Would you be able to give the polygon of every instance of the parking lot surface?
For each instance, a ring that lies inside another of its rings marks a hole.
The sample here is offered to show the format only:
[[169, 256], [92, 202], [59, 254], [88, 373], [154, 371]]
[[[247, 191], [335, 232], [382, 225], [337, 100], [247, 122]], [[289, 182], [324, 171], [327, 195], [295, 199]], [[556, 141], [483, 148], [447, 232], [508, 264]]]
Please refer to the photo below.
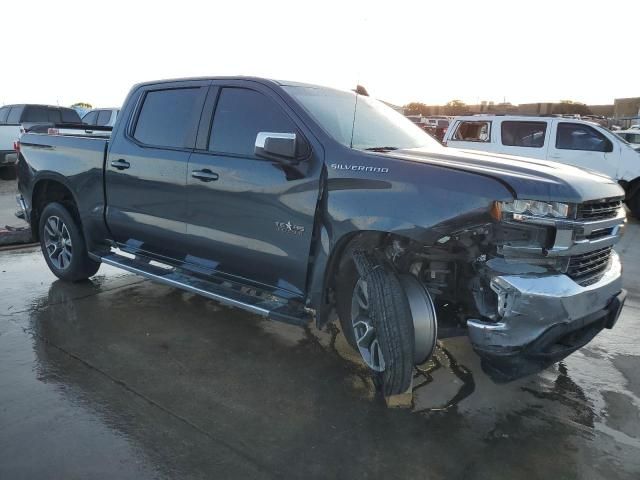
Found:
[[61, 283], [50, 273], [37, 247], [0, 252], [0, 479], [45, 478], [369, 478], [484, 478], [489, 479], [542, 478], [640, 479], [640, 224], [633, 219], [618, 250], [623, 256], [629, 299], [616, 328], [604, 331], [586, 347], [543, 373], [504, 385], [494, 384], [483, 372], [465, 337], [441, 341], [435, 360], [418, 368], [414, 377], [414, 409], [387, 409], [362, 368], [335, 328], [325, 332], [279, 324], [104, 266], [92, 281], [78, 284]]

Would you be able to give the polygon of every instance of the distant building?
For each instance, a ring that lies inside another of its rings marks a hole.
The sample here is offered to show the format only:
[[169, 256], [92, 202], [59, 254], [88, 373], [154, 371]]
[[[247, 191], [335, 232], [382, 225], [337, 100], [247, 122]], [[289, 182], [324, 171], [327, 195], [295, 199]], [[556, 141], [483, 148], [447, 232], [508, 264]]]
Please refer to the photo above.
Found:
[[640, 117], [640, 97], [635, 97], [633, 98], [620, 98], [614, 100], [614, 112], [613, 116], [617, 119], [620, 119], [632, 117]]
[[479, 104], [473, 105], [467, 105], [468, 113], [471, 114], [504, 114], [517, 113], [517, 106], [512, 104], [508, 102], [499, 103], [497, 104], [493, 102], [483, 101]]
[[[557, 112], [563, 110], [559, 107], [566, 107], [565, 104], [557, 102], [550, 102], [528, 103], [516, 105], [507, 102], [503, 103], [496, 103], [488, 101], [483, 101], [479, 104], [473, 105], [466, 105], [466, 111], [461, 114], [491, 114], [552, 115]], [[640, 117], [640, 97], [628, 98], [615, 99], [614, 104], [608, 105], [586, 105], [594, 116], [610, 118], [615, 118], [616, 120], [625, 119], [624, 121], [615, 123], [622, 125], [631, 122], [637, 122]], [[428, 116], [441, 115], [446, 115], [447, 106], [438, 105], [431, 105], [426, 107], [424, 115]], [[399, 107], [391, 106], [400, 111]]]
[[[551, 115], [563, 110], [560, 108], [567, 106], [563, 104], [555, 102], [542, 102], [540, 103], [536, 103], [520, 104], [518, 107], [518, 113], [528, 115]], [[600, 116], [610, 117], [613, 115], [614, 107], [613, 105], [586, 105], [593, 115]]]
[[614, 116], [614, 105], [612, 104], [610, 105], [588, 105], [588, 108], [591, 110], [592, 114], [597, 116], [612, 117]]
[[534, 103], [520, 104], [518, 107], [518, 113], [526, 115], [549, 115], [553, 114], [555, 105], [557, 104], [550, 102], [541, 102], [539, 103]]

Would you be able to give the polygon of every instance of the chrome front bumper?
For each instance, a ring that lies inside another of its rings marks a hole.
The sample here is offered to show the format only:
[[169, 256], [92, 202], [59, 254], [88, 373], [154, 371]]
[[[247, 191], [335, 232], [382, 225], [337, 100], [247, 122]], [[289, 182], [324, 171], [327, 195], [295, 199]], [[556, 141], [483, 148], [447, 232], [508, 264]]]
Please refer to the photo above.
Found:
[[542, 359], [544, 363], [554, 363], [584, 345], [604, 327], [612, 327], [619, 315], [626, 293], [622, 288], [621, 265], [618, 254], [612, 251], [609, 267], [597, 282], [587, 286], [581, 286], [564, 274], [497, 275], [491, 278], [491, 289], [497, 294], [499, 318], [495, 323], [472, 319], [467, 322], [469, 337], [474, 348], [480, 355], [494, 363], [509, 360], [508, 364], [513, 365], [513, 359]]

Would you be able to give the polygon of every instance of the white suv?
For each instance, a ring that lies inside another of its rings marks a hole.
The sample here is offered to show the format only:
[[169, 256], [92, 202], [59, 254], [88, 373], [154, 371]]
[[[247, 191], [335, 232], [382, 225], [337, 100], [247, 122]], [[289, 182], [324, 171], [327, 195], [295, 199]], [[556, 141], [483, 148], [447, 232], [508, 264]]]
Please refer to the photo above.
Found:
[[572, 118], [549, 117], [474, 115], [458, 117], [454, 119], [444, 138], [444, 144], [450, 147], [469, 150], [478, 150], [554, 161], [578, 166], [601, 172], [617, 180], [627, 191], [627, 203], [636, 217], [640, 218], [640, 155], [626, 142], [610, 131], [596, 124]]

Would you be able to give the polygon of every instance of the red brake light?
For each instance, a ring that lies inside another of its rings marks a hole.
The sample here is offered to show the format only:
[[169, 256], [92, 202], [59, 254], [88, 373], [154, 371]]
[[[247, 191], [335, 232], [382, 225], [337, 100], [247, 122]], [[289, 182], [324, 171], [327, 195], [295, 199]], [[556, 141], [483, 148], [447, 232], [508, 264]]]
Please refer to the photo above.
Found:
[[20, 142], [16, 140], [16, 141], [13, 142], [13, 148], [18, 154], [20, 151]]

